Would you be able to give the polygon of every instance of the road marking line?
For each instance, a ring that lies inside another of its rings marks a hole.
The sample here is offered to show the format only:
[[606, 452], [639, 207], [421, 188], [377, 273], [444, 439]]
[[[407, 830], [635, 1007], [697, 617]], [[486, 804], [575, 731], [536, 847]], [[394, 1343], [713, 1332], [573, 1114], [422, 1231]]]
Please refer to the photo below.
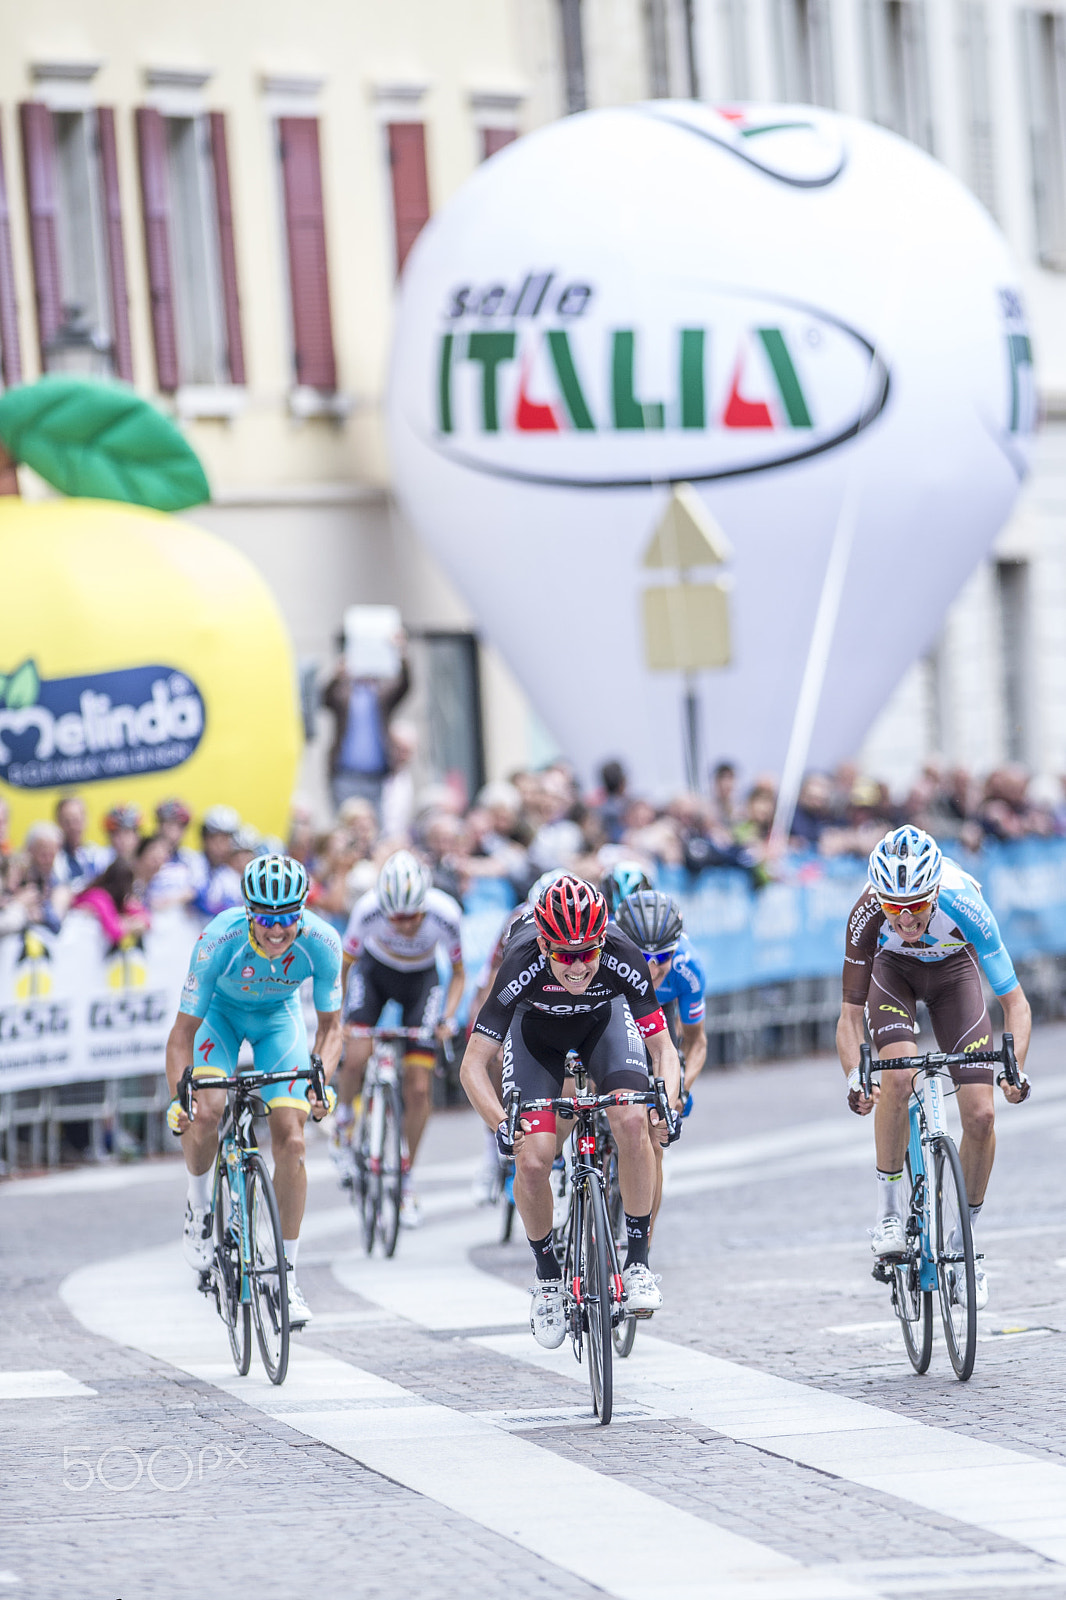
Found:
[[[490, 1530], [622, 1600], [871, 1600], [878, 1592], [867, 1583], [841, 1580], [823, 1566], [815, 1575], [786, 1556], [514, 1435], [482, 1416], [450, 1410], [339, 1359], [294, 1345], [288, 1381], [279, 1391], [258, 1369], [242, 1380], [222, 1358], [225, 1333], [212, 1307], [196, 1293], [175, 1245], [80, 1269], [61, 1284], [61, 1297], [81, 1323], [104, 1338], [145, 1351]], [[545, 1555], [546, 1530], [557, 1525], [560, 1506], [580, 1507], [581, 1532]], [[637, 1565], [620, 1530], [636, 1527], [655, 1530], [655, 1561]]]
[[0, 1400], [12, 1400], [90, 1396], [95, 1396], [99, 1392], [73, 1379], [61, 1370], [43, 1370], [0, 1371]]
[[[1053, 1561], [1066, 1563], [1066, 1467], [945, 1429], [928, 1426], [843, 1396], [822, 1393], [806, 1386], [640, 1334], [632, 1356], [614, 1366], [616, 1391], [625, 1399], [708, 1425], [731, 1439], [893, 1496], [1032, 1548]], [[541, 1350], [528, 1336], [496, 1335], [470, 1341], [503, 1355], [554, 1372], [561, 1377], [572, 1375], [558, 1353]]]

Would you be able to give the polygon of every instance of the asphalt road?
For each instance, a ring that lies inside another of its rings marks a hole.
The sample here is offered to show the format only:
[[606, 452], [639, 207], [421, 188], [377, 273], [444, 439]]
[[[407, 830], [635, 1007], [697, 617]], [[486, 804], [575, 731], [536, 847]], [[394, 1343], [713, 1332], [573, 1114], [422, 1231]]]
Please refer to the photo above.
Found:
[[616, 1365], [616, 1421], [603, 1430], [592, 1419], [586, 1378], [568, 1351], [540, 1352], [526, 1329], [530, 1264], [524, 1244], [497, 1244], [498, 1217], [468, 1202], [480, 1132], [470, 1115], [448, 1114], [431, 1124], [420, 1185], [428, 1220], [389, 1263], [362, 1255], [353, 1212], [334, 1183], [324, 1138], [316, 1136], [299, 1275], [316, 1321], [298, 1337], [285, 1387], [233, 1373], [223, 1326], [196, 1290], [177, 1243], [185, 1190], [180, 1160], [13, 1180], [0, 1186], [0, 1592], [17, 1600], [196, 1600], [225, 1593], [305, 1597], [609, 1596], [681, 1600], [829, 1600], [878, 1596], [1066, 1596], [1066, 1226], [1066, 1028], [1040, 1029], [1029, 1060], [1037, 1091], [1020, 1109], [1000, 1103], [998, 1160], [979, 1229], [991, 1290], [971, 1383], [954, 1380], [938, 1329], [930, 1373], [911, 1373], [885, 1288], [872, 1281], [867, 1233], [873, 1207], [871, 1126], [847, 1114], [840, 1071], [828, 1059], [718, 1073], [702, 1082], [684, 1140], [668, 1154], [669, 1184], [653, 1253], [667, 1304], [639, 1330], [632, 1358]]

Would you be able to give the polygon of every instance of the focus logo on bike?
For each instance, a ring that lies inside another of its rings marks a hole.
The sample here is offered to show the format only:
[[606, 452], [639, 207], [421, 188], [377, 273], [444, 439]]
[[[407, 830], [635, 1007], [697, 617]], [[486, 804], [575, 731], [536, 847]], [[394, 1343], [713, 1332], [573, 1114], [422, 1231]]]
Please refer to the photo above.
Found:
[[198, 747], [205, 728], [205, 703], [194, 681], [166, 665], [152, 665], [84, 676], [42, 679], [31, 659], [0, 679], [0, 779], [15, 788], [32, 789], [95, 782], [168, 770], [186, 762]]

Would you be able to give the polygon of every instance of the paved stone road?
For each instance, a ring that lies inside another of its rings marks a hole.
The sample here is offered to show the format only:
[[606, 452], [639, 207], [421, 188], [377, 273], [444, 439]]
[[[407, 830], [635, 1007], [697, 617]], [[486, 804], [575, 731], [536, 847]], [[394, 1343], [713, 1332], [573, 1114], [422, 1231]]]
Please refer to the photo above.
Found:
[[[423, 1194], [435, 1213], [421, 1235], [402, 1238], [398, 1260], [368, 1269], [318, 1143], [300, 1277], [318, 1319], [299, 1344], [380, 1381], [376, 1399], [325, 1399], [311, 1418], [298, 1364], [281, 1395], [233, 1377], [221, 1324], [206, 1329], [217, 1369], [151, 1352], [179, 1349], [182, 1317], [202, 1307], [173, 1245], [185, 1188], [178, 1163], [8, 1183], [0, 1188], [0, 1483], [0, 1593], [33, 1600], [182, 1600], [222, 1593], [400, 1596], [659, 1594], [675, 1596], [869, 1595], [1066, 1596], [1066, 1497], [1056, 1473], [1065, 1466], [1066, 1138], [1066, 1029], [1041, 1030], [1030, 1063], [1043, 1089], [1023, 1108], [1001, 1107], [998, 1163], [980, 1231], [992, 1292], [972, 1382], [955, 1382], [939, 1337], [929, 1375], [918, 1379], [905, 1360], [886, 1291], [871, 1281], [865, 1231], [873, 1204], [869, 1128], [846, 1115], [838, 1070], [827, 1060], [722, 1073], [705, 1082], [684, 1140], [668, 1158], [675, 1187], [664, 1206], [654, 1253], [668, 1305], [639, 1335], [611, 1428], [590, 1427], [585, 1374], [572, 1363], [538, 1365], [533, 1341], [519, 1342], [508, 1287], [530, 1281], [525, 1248], [493, 1244], [497, 1219], [466, 1207], [469, 1164], [481, 1144], [472, 1118], [452, 1114], [432, 1125]], [[539, 1541], [480, 1516], [446, 1466], [424, 1478], [427, 1442], [390, 1456], [389, 1428], [407, 1426], [450, 1417], [515, 1451], [516, 1495], [549, 1495]], [[723, 1360], [713, 1383], [759, 1372], [787, 1382], [772, 1393], [813, 1408], [795, 1447], [754, 1437], [744, 1399], [723, 1417], [688, 1404], [686, 1383], [627, 1396], [625, 1386], [687, 1350]], [[653, 1497], [695, 1552], [685, 1587], [674, 1565], [660, 1581], [654, 1515], [634, 1523], [621, 1498], [611, 1536], [632, 1576], [599, 1582], [572, 1552], [583, 1537], [582, 1491], [553, 1496], [553, 1483], [578, 1469], [606, 1507], [628, 1487]], [[1054, 1468], [1014, 1539], [982, 1511], [976, 1440]], [[893, 1494], [858, 1480], [894, 1466], [907, 1421], [958, 1436], [957, 1498], [949, 1512], [921, 1493], [927, 1460]], [[772, 1569], [726, 1580], [692, 1530], [755, 1541]], [[807, 1460], [828, 1426], [856, 1429], [868, 1445], [866, 1463], [827, 1468]], [[123, 1320], [122, 1283], [143, 1284], [147, 1324], [116, 1339], [88, 1329]], [[503, 1309], [475, 1328], [461, 1312], [473, 1262]], [[35, 1398], [9, 1398], [13, 1372], [63, 1373], [93, 1393], [51, 1394], [59, 1380], [40, 1377]], [[1048, 1559], [1046, 1517], [1062, 1518], [1060, 1559]], [[330, 1433], [348, 1410], [354, 1445]], [[363, 1427], [379, 1454], [355, 1460]]]

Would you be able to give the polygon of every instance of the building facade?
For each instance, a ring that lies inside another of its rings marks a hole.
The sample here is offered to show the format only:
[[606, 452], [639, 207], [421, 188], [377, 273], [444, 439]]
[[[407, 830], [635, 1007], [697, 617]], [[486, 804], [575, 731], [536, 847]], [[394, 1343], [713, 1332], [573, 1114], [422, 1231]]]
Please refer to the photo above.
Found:
[[[382, 416], [394, 283], [418, 231], [479, 163], [516, 135], [569, 111], [660, 96], [808, 101], [877, 120], [928, 149], [972, 189], [1002, 225], [1021, 265], [1046, 421], [1017, 514], [871, 732], [862, 755], [868, 769], [899, 784], [932, 752], [983, 769], [1009, 757], [1050, 773], [1066, 769], [1066, 638], [1059, 601], [1066, 570], [1066, 13], [1007, 0], [449, 0], [447, 7], [414, 0], [383, 7], [235, 0], [226, 5], [47, 0], [28, 11], [1, 0], [6, 50], [0, 58], [0, 376], [6, 385], [64, 363], [71, 342], [93, 340], [99, 362], [180, 418], [207, 467], [214, 498], [193, 516], [252, 557], [278, 596], [310, 684], [328, 666], [344, 606], [360, 600], [397, 603], [412, 633], [416, 688], [407, 715], [422, 724], [425, 774], [455, 773], [468, 785], [546, 753], [545, 737], [503, 663], [476, 642], [471, 614], [392, 505]], [[321, 797], [321, 734], [306, 760], [305, 788]]]

